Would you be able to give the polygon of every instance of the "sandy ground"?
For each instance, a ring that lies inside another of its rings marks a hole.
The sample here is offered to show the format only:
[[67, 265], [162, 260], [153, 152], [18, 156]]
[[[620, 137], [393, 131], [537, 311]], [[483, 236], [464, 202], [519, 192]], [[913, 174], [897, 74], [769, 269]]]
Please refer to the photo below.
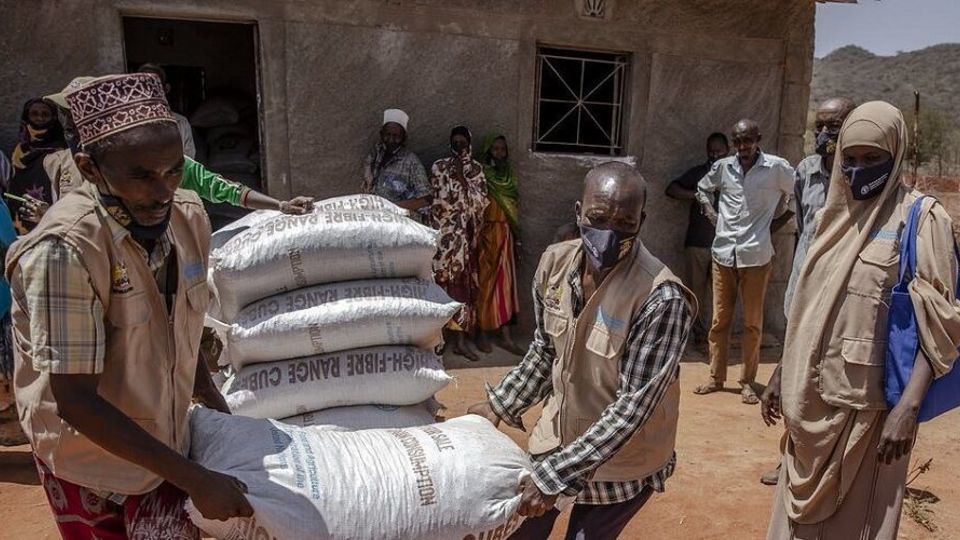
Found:
[[[751, 539], [764, 538], [774, 490], [759, 483], [759, 476], [776, 464], [780, 429], [764, 427], [756, 406], [742, 405], [732, 385], [729, 392], [703, 396], [692, 395], [689, 391], [708, 376], [708, 370], [701, 355], [692, 352], [685, 360], [681, 374], [683, 390], [678, 441], [678, 467], [664, 494], [655, 496], [632, 522], [622, 537], [633, 539], [661, 539], [696, 538]], [[960, 485], [955, 470], [960, 461], [960, 433], [956, 428], [960, 418], [960, 411], [955, 411], [923, 426], [913, 461], [918, 463], [933, 459], [929, 472], [920, 476], [911, 487], [933, 494], [940, 501], [927, 505], [929, 518], [938, 531], [927, 531], [906, 515], [902, 521], [900, 537], [907, 539], [940, 539], [957, 538], [960, 530]], [[0, 448], [0, 539], [57, 539], [55, 527], [34, 471], [28, 447]], [[509, 368], [503, 365], [516, 360], [498, 355], [477, 364], [468, 365], [453, 360], [448, 364], [457, 381], [438, 396], [448, 408], [445, 413], [449, 418], [462, 414], [468, 405], [483, 398], [483, 382], [496, 383]], [[779, 354], [775, 349], [764, 349], [765, 364], [760, 368], [760, 380], [765, 381], [773, 367], [770, 363]], [[508, 428], [503, 428], [519, 443], [524, 443], [524, 433]], [[554, 538], [561, 539], [567, 516], [561, 516]], [[526, 424], [531, 426], [539, 411], [531, 410]], [[731, 370], [731, 377], [739, 373], [737, 368]]]

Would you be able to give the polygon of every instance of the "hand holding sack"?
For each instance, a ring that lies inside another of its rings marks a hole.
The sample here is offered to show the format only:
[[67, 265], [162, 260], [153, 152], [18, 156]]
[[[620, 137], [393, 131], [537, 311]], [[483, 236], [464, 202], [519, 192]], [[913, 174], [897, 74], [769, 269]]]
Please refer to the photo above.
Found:
[[349, 432], [300, 428], [276, 422], [225, 415], [198, 407], [191, 413], [192, 459], [203, 466], [235, 477], [248, 487], [247, 497], [255, 512], [253, 517], [219, 521], [205, 520], [188, 501], [187, 508], [192, 520], [208, 534], [218, 538], [325, 539], [415, 539], [507, 538], [523, 520], [516, 514], [521, 500], [515, 488], [532, 467], [525, 452], [483, 418], [472, 416], [460, 417], [444, 423], [414, 428]]

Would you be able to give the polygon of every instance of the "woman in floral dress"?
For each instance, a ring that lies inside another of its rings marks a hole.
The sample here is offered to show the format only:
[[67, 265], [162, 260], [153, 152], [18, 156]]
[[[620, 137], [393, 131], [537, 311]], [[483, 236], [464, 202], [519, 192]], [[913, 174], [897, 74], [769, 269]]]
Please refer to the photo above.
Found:
[[480, 234], [484, 221], [484, 212], [488, 202], [483, 166], [472, 158], [472, 135], [466, 126], [457, 126], [451, 131], [450, 142], [451, 156], [437, 160], [432, 167], [430, 180], [433, 193], [430, 222], [433, 227], [441, 232], [438, 252], [435, 258], [435, 274], [437, 283], [454, 299], [463, 304], [463, 308], [451, 325], [454, 332], [453, 352], [474, 361], [479, 359], [477, 348], [467, 337], [474, 338], [477, 326], [477, 300], [479, 289], [478, 247]]

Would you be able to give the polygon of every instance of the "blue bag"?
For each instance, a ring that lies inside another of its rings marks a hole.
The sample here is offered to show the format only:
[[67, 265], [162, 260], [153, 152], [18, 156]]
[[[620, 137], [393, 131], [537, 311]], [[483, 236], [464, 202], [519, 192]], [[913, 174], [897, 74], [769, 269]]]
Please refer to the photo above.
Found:
[[[901, 237], [899, 279], [892, 292], [889, 315], [888, 334], [888, 348], [885, 369], [885, 395], [887, 404], [892, 408], [898, 403], [910, 379], [920, 346], [915, 313], [910, 297], [908, 286], [915, 274], [917, 261], [917, 231], [923, 196], [912, 205]], [[918, 422], [927, 421], [960, 405], [960, 366], [955, 366], [952, 370], [942, 377], [933, 381], [919, 409]]]

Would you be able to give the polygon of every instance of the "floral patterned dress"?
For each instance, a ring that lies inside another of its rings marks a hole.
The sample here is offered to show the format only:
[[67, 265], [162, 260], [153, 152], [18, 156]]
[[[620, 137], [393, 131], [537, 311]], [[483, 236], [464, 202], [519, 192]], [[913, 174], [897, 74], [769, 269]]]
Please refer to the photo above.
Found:
[[[431, 226], [440, 232], [439, 248], [435, 258], [435, 275], [437, 283], [454, 299], [465, 305], [455, 320], [457, 329], [471, 334], [476, 330], [477, 318], [476, 309], [479, 287], [478, 247], [480, 234], [484, 221], [484, 212], [488, 203], [485, 177], [482, 166], [467, 153], [464, 157], [451, 157], [438, 160], [432, 165], [430, 181], [433, 193], [430, 221]], [[457, 164], [458, 160], [462, 165], [463, 175], [459, 174]]]

